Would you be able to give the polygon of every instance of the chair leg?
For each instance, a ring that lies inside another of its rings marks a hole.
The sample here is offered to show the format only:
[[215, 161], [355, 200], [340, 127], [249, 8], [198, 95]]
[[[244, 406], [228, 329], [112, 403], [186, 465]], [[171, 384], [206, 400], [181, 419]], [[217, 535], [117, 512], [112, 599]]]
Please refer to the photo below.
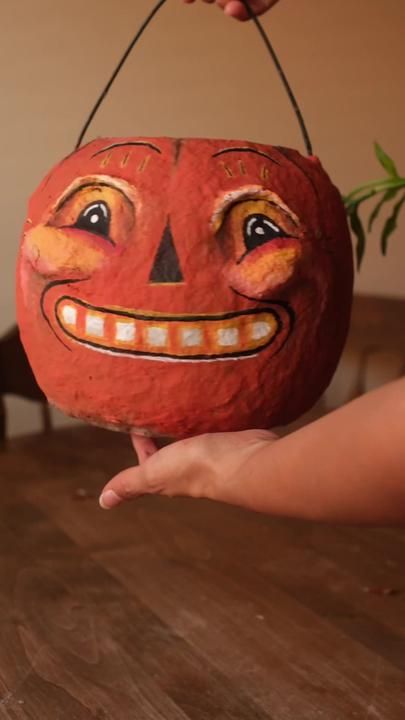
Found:
[[0, 445], [4, 444], [6, 440], [6, 409], [4, 400], [3, 396], [0, 396]]
[[49, 434], [52, 430], [52, 420], [50, 406], [46, 403], [41, 405], [42, 425], [44, 434]]

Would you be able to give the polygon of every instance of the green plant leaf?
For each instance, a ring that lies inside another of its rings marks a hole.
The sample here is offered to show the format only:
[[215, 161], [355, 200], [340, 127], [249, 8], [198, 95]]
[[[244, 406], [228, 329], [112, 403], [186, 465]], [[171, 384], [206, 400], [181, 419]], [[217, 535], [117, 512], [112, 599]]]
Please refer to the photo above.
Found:
[[395, 178], [399, 177], [394, 161], [388, 156], [379, 144], [375, 141], [374, 145], [376, 157], [382, 166], [390, 176]]
[[374, 208], [370, 216], [368, 224], [368, 232], [371, 232], [375, 221], [377, 219], [384, 204], [393, 199], [399, 191], [400, 188], [396, 188], [387, 190], [379, 201]]
[[366, 237], [363, 225], [358, 212], [359, 204], [355, 204], [350, 207], [349, 215], [350, 225], [353, 232], [357, 239], [356, 252], [357, 266], [357, 270], [360, 270], [364, 255], [366, 246]]
[[385, 192], [389, 190], [400, 189], [405, 187], [405, 178], [397, 177], [399, 178], [387, 178], [383, 180], [377, 180], [367, 184], [360, 186], [343, 198], [346, 205], [349, 206], [354, 203], [361, 202], [381, 192]]
[[[405, 177], [401, 177], [392, 158], [387, 155], [380, 145], [376, 142], [374, 146], [376, 157], [387, 174], [383, 179], [375, 180], [359, 186], [343, 198], [347, 216], [350, 222], [351, 230], [357, 241], [356, 246], [357, 267], [359, 271], [363, 260], [366, 247], [366, 232], [359, 212], [361, 205], [374, 196], [378, 195], [375, 206], [370, 215], [366, 229], [370, 233], [385, 204], [395, 199], [399, 192], [405, 190]], [[388, 240], [397, 227], [398, 216], [405, 201], [405, 195], [402, 195], [400, 200], [393, 207], [390, 215], [384, 225], [380, 241], [382, 253], [387, 254]]]
[[355, 198], [350, 195], [342, 199], [345, 205], [346, 211], [348, 216], [350, 216], [351, 212], [358, 208], [361, 204], [377, 194], [376, 191], [373, 189]]
[[383, 255], [386, 255], [388, 244], [389, 238], [396, 229], [397, 225], [398, 218], [401, 208], [405, 201], [405, 193], [401, 198], [395, 205], [390, 216], [388, 218], [384, 226], [384, 227], [381, 239], [381, 248]]

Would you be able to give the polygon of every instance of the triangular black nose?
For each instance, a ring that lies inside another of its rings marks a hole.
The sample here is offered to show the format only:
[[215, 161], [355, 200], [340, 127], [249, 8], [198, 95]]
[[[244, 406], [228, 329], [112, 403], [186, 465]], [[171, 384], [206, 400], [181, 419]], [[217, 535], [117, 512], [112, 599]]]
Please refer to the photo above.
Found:
[[177, 255], [169, 222], [164, 231], [154, 262], [149, 280], [152, 283], [179, 283], [183, 281], [183, 277], [180, 266], [179, 259]]

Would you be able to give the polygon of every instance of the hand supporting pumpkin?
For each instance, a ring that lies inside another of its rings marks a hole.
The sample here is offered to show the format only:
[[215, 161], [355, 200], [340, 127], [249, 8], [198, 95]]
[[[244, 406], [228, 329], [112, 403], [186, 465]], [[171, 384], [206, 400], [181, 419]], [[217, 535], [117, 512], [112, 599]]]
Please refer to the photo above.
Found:
[[106, 487], [100, 501], [103, 508], [110, 509], [125, 500], [148, 494], [205, 498], [245, 507], [256, 511], [319, 521], [380, 524], [405, 523], [405, 378], [359, 399], [331, 414], [282, 439], [276, 439], [272, 433], [255, 430], [238, 433], [207, 435], [179, 442], [157, 452], [152, 441], [133, 438], [141, 465], [118, 474]]
[[[249, 18], [243, 3], [238, 0], [202, 0], [209, 4], [215, 4], [225, 12], [225, 14], [238, 20], [244, 21], [249, 19]], [[253, 12], [257, 15], [262, 15], [277, 3], [278, 0], [250, 0], [250, 4]], [[195, 2], [195, 0], [183, 0], [184, 3], [191, 4]]]

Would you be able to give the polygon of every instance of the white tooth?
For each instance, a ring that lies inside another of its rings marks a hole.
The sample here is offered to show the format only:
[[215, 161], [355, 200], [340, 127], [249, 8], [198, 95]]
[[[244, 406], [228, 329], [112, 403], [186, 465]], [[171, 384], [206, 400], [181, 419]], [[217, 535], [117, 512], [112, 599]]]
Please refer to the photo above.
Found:
[[271, 327], [269, 323], [264, 321], [259, 321], [252, 324], [252, 340], [260, 340], [268, 336], [271, 332]]
[[160, 327], [149, 327], [147, 331], [147, 339], [149, 344], [155, 346], [159, 346], [161, 347], [166, 345], [168, 337], [168, 333], [167, 329]]
[[201, 330], [194, 328], [190, 329], [183, 329], [182, 334], [182, 343], [184, 347], [196, 347], [202, 345], [202, 334]]
[[74, 307], [70, 305], [65, 305], [62, 309], [62, 315], [64, 323], [68, 325], [76, 325], [77, 319], [77, 309]]
[[226, 347], [230, 346], [234, 346], [238, 344], [239, 338], [239, 330], [236, 328], [226, 328], [218, 330], [218, 341], [219, 345]]
[[104, 318], [100, 316], [91, 314], [92, 313], [86, 313], [86, 333], [88, 336], [99, 337], [104, 337]]
[[132, 322], [116, 321], [116, 340], [118, 341], [132, 343], [135, 339], [136, 331], [135, 324]]

